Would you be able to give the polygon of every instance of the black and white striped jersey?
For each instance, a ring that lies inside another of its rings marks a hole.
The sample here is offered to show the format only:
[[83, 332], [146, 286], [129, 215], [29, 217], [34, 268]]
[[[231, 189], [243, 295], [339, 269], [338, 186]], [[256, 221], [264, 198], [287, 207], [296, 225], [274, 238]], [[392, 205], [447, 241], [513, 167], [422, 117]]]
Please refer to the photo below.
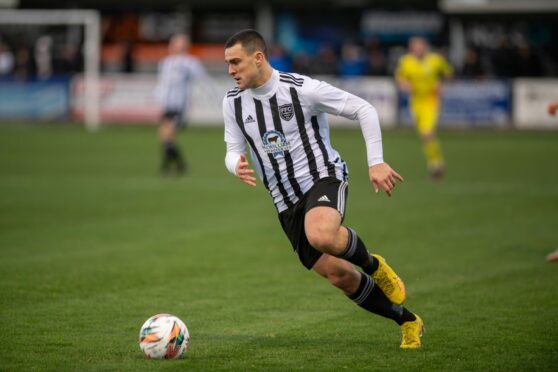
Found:
[[329, 127], [326, 112], [339, 116], [350, 94], [323, 82], [302, 75], [278, 72], [274, 70], [271, 78], [261, 88], [242, 90], [236, 88], [229, 91], [223, 101], [223, 112], [225, 124], [225, 139], [228, 147], [238, 148], [248, 143], [255, 168], [264, 185], [272, 197], [279, 213], [293, 206], [320, 178], [333, 177], [346, 182], [348, 174], [347, 166], [330, 142]]
[[175, 111], [182, 112], [186, 108], [189, 85], [192, 80], [207, 77], [207, 74], [201, 62], [195, 57], [185, 54], [180, 55], [171, 55], [162, 59], [159, 65], [157, 86], [155, 92], [156, 98], [165, 111]]

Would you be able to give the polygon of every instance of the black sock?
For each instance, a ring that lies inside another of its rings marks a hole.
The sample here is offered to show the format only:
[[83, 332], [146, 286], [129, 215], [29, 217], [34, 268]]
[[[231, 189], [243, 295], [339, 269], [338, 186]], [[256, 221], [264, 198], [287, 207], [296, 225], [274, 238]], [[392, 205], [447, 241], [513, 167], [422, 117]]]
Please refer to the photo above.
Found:
[[416, 316], [401, 305], [396, 305], [390, 302], [389, 300], [381, 290], [374, 282], [370, 276], [361, 273], [361, 280], [358, 288], [356, 292], [348, 297], [358, 305], [368, 311], [393, 320], [400, 325], [408, 321], [412, 321], [416, 320]]
[[174, 158], [174, 153], [173, 144], [170, 142], [164, 142], [162, 146], [162, 163], [161, 167], [164, 171], [168, 170], [169, 166], [173, 162]]
[[166, 160], [170, 161], [174, 160], [175, 156], [175, 146], [173, 142], [165, 142], [163, 145], [163, 153]]
[[185, 166], [185, 163], [181, 152], [179, 148], [175, 145], [174, 148], [174, 156], [177, 166], [179, 170], [183, 170]]
[[349, 235], [347, 247], [345, 251], [338, 257], [346, 260], [360, 267], [363, 271], [369, 275], [375, 272], [379, 264], [378, 260], [373, 257], [368, 251], [366, 247], [362, 241], [353, 229], [346, 227]]

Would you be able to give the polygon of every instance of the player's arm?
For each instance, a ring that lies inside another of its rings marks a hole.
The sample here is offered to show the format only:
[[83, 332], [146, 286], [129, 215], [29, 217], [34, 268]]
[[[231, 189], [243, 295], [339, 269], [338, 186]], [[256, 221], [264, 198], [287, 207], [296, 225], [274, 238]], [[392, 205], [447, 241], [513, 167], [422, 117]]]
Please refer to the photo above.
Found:
[[225, 123], [225, 134], [226, 150], [225, 163], [226, 167], [230, 173], [238, 177], [245, 184], [255, 187], [256, 185], [256, 179], [254, 176], [254, 170], [249, 167], [249, 163], [246, 157], [246, 142], [242, 133], [236, 124], [232, 110], [226, 97], [223, 102], [223, 115]]
[[[214, 78], [209, 74], [204, 66], [201, 61], [197, 58], [191, 56], [191, 61], [188, 66], [189, 66], [191, 75], [197, 81], [203, 83], [202, 87], [204, 92], [209, 96], [207, 98], [212, 100], [217, 98], [221, 96], [223, 92], [219, 88], [218, 90], [218, 85]], [[186, 81], [184, 82], [187, 84], [190, 82]]]
[[374, 107], [362, 98], [349, 94], [346, 102], [340, 114], [342, 116], [351, 119], [359, 121], [366, 146], [369, 171], [369, 178], [374, 187], [375, 192], [378, 193], [381, 188], [390, 197], [397, 181], [403, 182], [403, 178], [383, 160], [383, 153], [381, 132], [378, 115]]
[[192, 74], [195, 80], [202, 81], [208, 84], [211, 90], [216, 84], [216, 83], [212, 76], [208, 73], [206, 69], [200, 60], [196, 58], [192, 57], [191, 63], [189, 65]]
[[156, 101], [160, 104], [164, 104], [165, 86], [164, 81], [164, 77], [163, 60], [162, 60], [158, 63], [157, 78], [157, 83], [155, 89], [154, 94]]
[[439, 79], [437, 83], [436, 89], [436, 93], [441, 94], [444, 88], [444, 83], [449, 80], [453, 79], [454, 70], [451, 64], [441, 55], [437, 55], [438, 65], [437, 69], [439, 72]]
[[441, 76], [445, 79], [452, 79], [454, 74], [454, 70], [451, 64], [442, 56], [440, 56], [440, 66]]
[[406, 70], [404, 61], [404, 57], [401, 57], [398, 63], [398, 65], [395, 71], [395, 78], [400, 90], [409, 95], [412, 91], [412, 86], [410, 81], [405, 70]]
[[403, 178], [388, 165], [383, 159], [383, 154], [381, 132], [378, 116], [374, 107], [366, 101], [361, 98], [323, 82], [313, 81], [313, 86], [310, 87], [308, 96], [311, 104], [315, 107], [317, 111], [321, 111], [359, 121], [366, 145], [369, 170], [369, 177], [376, 193], [382, 188], [390, 197], [397, 180], [403, 181]]

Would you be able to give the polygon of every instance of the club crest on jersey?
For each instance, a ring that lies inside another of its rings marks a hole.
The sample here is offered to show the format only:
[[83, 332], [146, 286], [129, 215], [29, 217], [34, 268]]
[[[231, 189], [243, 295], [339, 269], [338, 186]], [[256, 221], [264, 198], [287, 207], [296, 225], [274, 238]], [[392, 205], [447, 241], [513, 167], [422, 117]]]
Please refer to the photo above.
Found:
[[265, 132], [262, 138], [263, 145], [263, 149], [266, 153], [271, 154], [275, 159], [280, 158], [285, 156], [285, 152], [290, 150], [290, 143], [286, 139], [283, 133], [273, 130]]
[[283, 120], [289, 121], [291, 120], [294, 114], [294, 109], [292, 104], [287, 104], [279, 106], [279, 111], [281, 118], [285, 119]]

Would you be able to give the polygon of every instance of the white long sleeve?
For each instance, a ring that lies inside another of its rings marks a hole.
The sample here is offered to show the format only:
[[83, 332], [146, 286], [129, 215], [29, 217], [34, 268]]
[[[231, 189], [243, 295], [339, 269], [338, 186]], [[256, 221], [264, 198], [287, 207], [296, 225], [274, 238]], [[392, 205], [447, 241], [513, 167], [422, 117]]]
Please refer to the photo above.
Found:
[[236, 166], [241, 155], [246, 155], [246, 141], [235, 120], [233, 112], [226, 98], [223, 101], [223, 113], [225, 124], [225, 133], [224, 137], [226, 144], [226, 149], [225, 164], [227, 169], [231, 174], [236, 175]]
[[231, 174], [236, 175], [236, 165], [237, 165], [241, 155], [245, 155], [246, 147], [246, 143], [231, 143], [227, 142], [226, 144], [227, 150], [225, 158], [225, 163], [226, 167]]
[[351, 94], [349, 94], [344, 106], [339, 115], [352, 120], [358, 120], [360, 125], [365, 142], [367, 151], [368, 167], [385, 162], [383, 161], [383, 153], [381, 131], [378, 115], [375, 108], [369, 103], [363, 99]]

